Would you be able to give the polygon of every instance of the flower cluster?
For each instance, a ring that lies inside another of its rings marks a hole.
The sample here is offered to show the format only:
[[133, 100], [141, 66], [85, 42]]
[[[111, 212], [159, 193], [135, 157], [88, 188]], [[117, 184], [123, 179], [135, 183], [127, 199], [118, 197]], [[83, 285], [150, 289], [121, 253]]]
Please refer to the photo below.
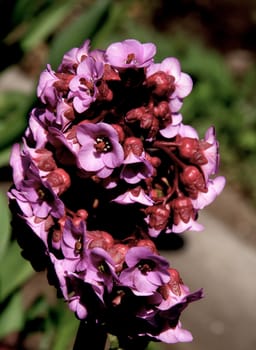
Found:
[[106, 50], [91, 50], [89, 39], [81, 47], [72, 49], [65, 54], [59, 67], [55, 72], [49, 64], [41, 74], [37, 90], [39, 103], [31, 112], [28, 125], [20, 145], [13, 145], [10, 163], [13, 170], [13, 184], [8, 193], [14, 217], [18, 216], [32, 231], [43, 244], [45, 253], [58, 281], [57, 286], [71, 309], [79, 319], [89, 318], [106, 325], [107, 331], [121, 338], [147, 337], [153, 340], [170, 343], [192, 340], [191, 333], [182, 328], [179, 318], [181, 313], [188, 304], [202, 297], [202, 289], [192, 293], [181, 279], [179, 274], [157, 250], [156, 236], [202, 230], [203, 226], [197, 222], [198, 212], [213, 201], [226, 184], [223, 176], [216, 176], [219, 164], [219, 152], [214, 127], [208, 129], [202, 140], [195, 129], [184, 123], [180, 111], [184, 99], [192, 90], [192, 78], [182, 71], [179, 61], [171, 56], [160, 63], [155, 63], [156, 46], [151, 43], [141, 43], [133, 38], [123, 41], [110, 44]]

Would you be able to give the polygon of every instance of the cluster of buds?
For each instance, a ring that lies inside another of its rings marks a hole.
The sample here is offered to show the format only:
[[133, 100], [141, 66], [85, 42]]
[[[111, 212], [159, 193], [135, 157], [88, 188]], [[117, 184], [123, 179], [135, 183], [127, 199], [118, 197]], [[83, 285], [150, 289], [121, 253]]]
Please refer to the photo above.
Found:
[[178, 273], [165, 258], [161, 257], [156, 244], [156, 236], [202, 230], [203, 226], [197, 222], [198, 212], [213, 201], [226, 184], [223, 176], [216, 176], [219, 164], [219, 153], [214, 127], [210, 127], [202, 140], [191, 126], [183, 124], [180, 111], [184, 98], [192, 91], [192, 80], [189, 75], [181, 71], [180, 63], [176, 58], [168, 57], [160, 63], [154, 63], [156, 48], [155, 44], [130, 39], [110, 44], [106, 50], [91, 50], [89, 39], [81, 47], [72, 49], [65, 54], [59, 67], [55, 72], [49, 64], [41, 74], [37, 90], [39, 103], [31, 112], [28, 125], [21, 143], [13, 146], [10, 162], [13, 170], [13, 184], [8, 193], [13, 216], [22, 220], [43, 245], [45, 254], [57, 280], [57, 286], [70, 308], [80, 320], [89, 318], [105, 325], [107, 331], [123, 339], [135, 339], [141, 337], [169, 343], [192, 340], [191, 333], [181, 327], [180, 314], [188, 304], [202, 297], [202, 289], [191, 292], [181, 279]]

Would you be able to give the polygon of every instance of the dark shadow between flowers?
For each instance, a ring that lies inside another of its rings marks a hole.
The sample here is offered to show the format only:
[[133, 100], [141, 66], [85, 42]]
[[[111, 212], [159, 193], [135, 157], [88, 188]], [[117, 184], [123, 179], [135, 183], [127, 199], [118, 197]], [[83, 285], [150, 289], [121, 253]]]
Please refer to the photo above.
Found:
[[172, 233], [170, 234], [162, 233], [156, 238], [155, 238], [154, 242], [159, 250], [166, 251], [174, 251], [182, 249], [184, 249], [186, 245], [186, 240], [180, 235]]

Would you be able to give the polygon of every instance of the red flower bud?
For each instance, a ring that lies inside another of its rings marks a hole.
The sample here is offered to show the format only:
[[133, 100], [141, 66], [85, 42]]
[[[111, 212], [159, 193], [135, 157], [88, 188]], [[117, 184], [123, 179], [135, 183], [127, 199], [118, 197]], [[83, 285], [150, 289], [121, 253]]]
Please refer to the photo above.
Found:
[[94, 230], [96, 231], [87, 231], [87, 238], [89, 241], [88, 248], [91, 249], [97, 247], [98, 247], [102, 248], [106, 250], [110, 249], [113, 245], [114, 244], [114, 240], [112, 236], [107, 232], [99, 230]]
[[47, 150], [48, 149], [44, 149], [40, 148], [42, 149], [38, 149], [34, 152], [37, 154], [35, 158], [34, 156], [34, 160], [36, 163], [38, 168], [43, 171], [48, 172], [52, 171], [57, 168], [55, 161], [52, 156], [52, 152]]
[[137, 242], [137, 246], [142, 247], [146, 247], [150, 249], [153, 253], [157, 254], [158, 252], [155, 245], [153, 241], [148, 239], [142, 239]]
[[116, 131], [118, 134], [119, 139], [120, 143], [124, 143], [123, 142], [125, 138], [125, 134], [123, 129], [120, 125], [116, 124], [112, 124], [112, 126]]
[[193, 199], [197, 199], [198, 191], [203, 192], [207, 192], [208, 190], [206, 186], [205, 181], [203, 175], [200, 171], [196, 166], [187, 166], [183, 171], [180, 176], [181, 180], [183, 183], [185, 187], [185, 189]]
[[118, 243], [116, 244], [115, 244], [107, 250], [108, 252], [111, 256], [115, 263], [115, 268], [116, 272], [120, 272], [122, 270], [125, 259], [126, 254], [129, 248], [127, 245], [119, 243]]
[[103, 80], [101, 80], [99, 84], [97, 84], [98, 93], [97, 96], [97, 100], [102, 101], [111, 101], [113, 98], [113, 93], [111, 89], [109, 89], [108, 84]]
[[168, 269], [170, 276], [170, 282], [169, 280], [168, 285], [172, 292], [176, 295], [181, 295], [181, 293], [180, 284], [184, 284], [183, 283], [180, 276], [179, 272], [175, 269], [174, 268], [170, 268]]
[[108, 79], [108, 81], [113, 80], [117, 80], [115, 81], [121, 80], [119, 75], [116, 70], [113, 69], [109, 64], [105, 64], [104, 67], [103, 79], [107, 81]]
[[140, 127], [143, 129], [150, 129], [155, 121], [157, 124], [158, 127], [158, 122], [155, 117], [154, 117], [152, 113], [146, 112], [140, 117]]
[[192, 158], [195, 152], [197, 152], [199, 144], [199, 141], [196, 139], [188, 137], [182, 137], [179, 141], [180, 145], [179, 146], [179, 152], [181, 156], [187, 159]]
[[169, 105], [170, 104], [166, 101], [160, 101], [157, 105], [153, 107], [153, 112], [156, 117], [162, 119], [170, 119], [171, 113]]
[[47, 175], [47, 180], [50, 185], [56, 190], [57, 190], [58, 195], [60, 195], [64, 192], [70, 187], [71, 183], [70, 177], [68, 173], [63, 169], [62, 168], [58, 168], [54, 170]]
[[139, 138], [135, 137], [129, 137], [125, 139], [123, 147], [125, 158], [131, 151], [134, 155], [138, 156], [141, 156], [142, 153], [144, 148], [143, 146], [143, 142]]
[[195, 215], [194, 213], [194, 209], [191, 200], [187, 197], [183, 196], [177, 198], [172, 201], [173, 215], [173, 224], [178, 225], [181, 219], [184, 223], [188, 223], [191, 217], [193, 220]]
[[69, 90], [69, 83], [74, 76], [74, 75], [66, 73], [59, 73], [58, 72], [54, 74], [60, 79], [53, 84], [56, 89], [57, 90], [62, 93], [67, 93]]
[[131, 109], [133, 110], [128, 111], [125, 117], [126, 121], [129, 122], [135, 122], [141, 119], [146, 112], [146, 108], [142, 106], [142, 107]]
[[174, 84], [175, 79], [174, 77], [169, 75], [162, 71], [159, 71], [147, 78], [146, 82], [147, 86], [151, 88], [153, 93], [157, 95], [158, 96], [163, 96], [170, 95], [175, 89], [173, 82]]
[[180, 145], [179, 146], [179, 152], [182, 157], [186, 159], [188, 159], [193, 163], [198, 165], [202, 165], [207, 163], [208, 161], [203, 152], [200, 141], [196, 139], [187, 137], [184, 137], [179, 140]]
[[162, 230], [166, 228], [170, 215], [170, 209], [169, 205], [158, 205], [160, 206], [156, 206], [148, 207], [145, 212], [149, 215], [149, 226], [155, 229], [156, 230]]

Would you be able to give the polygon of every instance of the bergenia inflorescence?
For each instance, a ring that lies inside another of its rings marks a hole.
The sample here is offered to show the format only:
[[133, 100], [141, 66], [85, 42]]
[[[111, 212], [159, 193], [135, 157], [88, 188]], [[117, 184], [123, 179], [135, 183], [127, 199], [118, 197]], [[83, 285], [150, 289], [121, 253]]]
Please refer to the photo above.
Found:
[[[28, 125], [21, 143], [13, 146], [10, 163], [13, 170], [13, 184], [8, 193], [14, 217], [24, 222], [42, 246], [48, 262], [47, 267], [57, 279], [56, 286], [71, 309], [79, 319], [92, 319], [99, 324], [103, 323], [108, 332], [117, 335], [120, 339], [146, 337], [151, 340], [173, 343], [192, 340], [192, 334], [181, 326], [180, 315], [189, 303], [202, 298], [202, 289], [193, 292], [183, 283], [178, 271], [158, 252], [156, 241], [157, 236], [171, 235], [188, 231], [201, 231], [204, 227], [197, 221], [199, 211], [214, 201], [225, 185], [225, 178], [217, 175], [219, 164], [219, 153], [214, 126], [209, 127], [202, 140], [194, 128], [184, 123], [180, 111], [185, 97], [191, 93], [193, 83], [190, 76], [181, 71], [180, 61], [173, 57], [166, 58], [160, 63], [155, 63], [156, 46], [152, 43], [141, 43], [134, 38], [110, 44], [106, 50], [91, 50], [89, 39], [81, 47], [70, 49], [55, 72], [49, 64], [40, 76], [37, 92], [39, 103], [31, 112]], [[31, 235], [21, 234], [21, 241], [31, 240]], [[32, 239], [28, 244], [36, 257]]]

